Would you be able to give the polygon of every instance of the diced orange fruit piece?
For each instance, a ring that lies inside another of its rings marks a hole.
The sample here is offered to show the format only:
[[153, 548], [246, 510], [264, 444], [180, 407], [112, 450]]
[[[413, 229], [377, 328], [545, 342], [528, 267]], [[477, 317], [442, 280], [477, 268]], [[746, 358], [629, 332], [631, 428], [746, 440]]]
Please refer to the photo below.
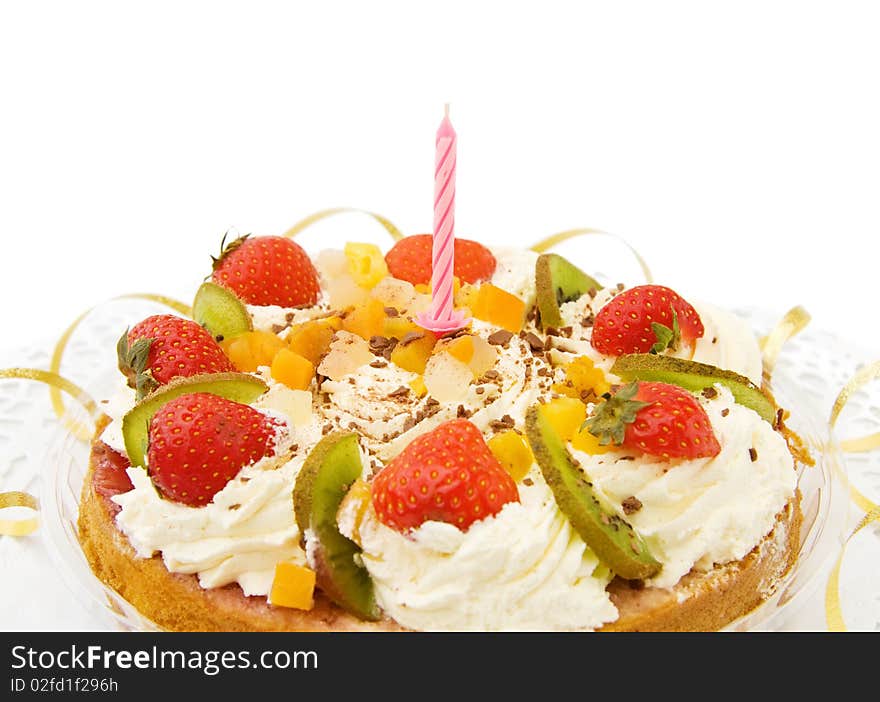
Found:
[[583, 399], [593, 394], [597, 397], [610, 391], [610, 386], [602, 369], [596, 367], [591, 359], [586, 356], [579, 356], [565, 367], [565, 381], [554, 384], [553, 389], [560, 394], [575, 398]]
[[520, 481], [529, 471], [534, 461], [532, 452], [525, 438], [513, 429], [508, 429], [497, 434], [487, 441], [487, 445], [496, 458], [516, 482]]
[[351, 529], [351, 538], [357, 544], [361, 546], [360, 529], [368, 508], [371, 503], [371, 485], [359, 477], [351, 486], [341, 501], [337, 514], [337, 522], [341, 523], [341, 518], [343, 514], [352, 516]]
[[271, 364], [270, 371], [273, 378], [294, 390], [308, 390], [315, 373], [315, 365], [308, 359], [288, 349], [282, 348], [276, 354]]
[[288, 562], [283, 562], [276, 565], [275, 573], [269, 597], [270, 602], [274, 605], [305, 610], [311, 610], [314, 605], [314, 592], [316, 580], [316, 573], [309, 568]]
[[387, 316], [384, 321], [384, 326], [383, 335], [389, 338], [393, 338], [402, 339], [408, 332], [420, 332], [421, 328], [413, 322], [411, 318], [403, 315]]
[[287, 338], [290, 350], [309, 360], [314, 365], [318, 365], [322, 356], [328, 351], [334, 332], [342, 328], [342, 321], [340, 317], [333, 316], [327, 318], [308, 321], [292, 330]]
[[546, 418], [564, 441], [570, 441], [579, 430], [586, 418], [586, 405], [578, 399], [569, 397], [559, 397], [551, 400], [542, 405], [541, 410]]
[[424, 396], [427, 392], [427, 390], [423, 376], [419, 375], [408, 383], [410, 388], [416, 396], [420, 398]]
[[357, 284], [365, 288], [373, 288], [379, 281], [390, 275], [383, 255], [379, 247], [374, 244], [350, 242], [345, 244], [344, 253], [347, 259], [349, 273]]
[[469, 365], [474, 353], [474, 346], [473, 337], [469, 335], [463, 335], [458, 337], [445, 346], [443, 350], [462, 362]]
[[610, 443], [604, 446], [600, 445], [599, 438], [590, 433], [586, 428], [577, 432], [571, 440], [571, 444], [574, 449], [593, 455], [598, 455], [606, 453], [613, 449], [614, 445]]
[[270, 332], [260, 331], [248, 331], [221, 342], [221, 347], [238, 371], [245, 372], [255, 372], [259, 366], [270, 366], [277, 352], [285, 346], [285, 342], [276, 335]]
[[523, 327], [526, 310], [525, 302], [518, 297], [489, 283], [484, 283], [479, 288], [475, 297], [471, 311], [474, 317], [498, 326], [513, 333], [519, 332]]
[[393, 350], [391, 356], [391, 361], [400, 367], [413, 373], [424, 374], [426, 365], [437, 339], [431, 332], [423, 331], [423, 336], [404, 344], [399, 342]]
[[374, 336], [383, 335], [386, 315], [384, 311], [384, 306], [380, 300], [371, 297], [366, 299], [362, 304], [356, 306], [349, 312], [345, 316], [342, 323], [344, 329], [367, 340]]

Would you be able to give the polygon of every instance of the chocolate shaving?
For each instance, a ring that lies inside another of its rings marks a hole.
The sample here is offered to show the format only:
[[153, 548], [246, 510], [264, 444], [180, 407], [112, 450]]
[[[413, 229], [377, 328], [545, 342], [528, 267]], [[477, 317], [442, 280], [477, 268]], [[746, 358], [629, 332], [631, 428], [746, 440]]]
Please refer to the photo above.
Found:
[[381, 356], [387, 360], [391, 361], [391, 356], [394, 349], [397, 345], [399, 340], [393, 337], [389, 339], [389, 343], [383, 348], [381, 352]]
[[424, 337], [424, 333], [422, 332], [411, 331], [406, 333], [399, 342], [401, 346], [405, 346], [415, 341]]
[[385, 360], [377, 359], [369, 364], [370, 366], [378, 369], [385, 368], [389, 365]]
[[708, 399], [712, 399], [718, 396], [718, 392], [712, 385], [703, 389], [701, 393], [703, 397]]
[[387, 316], [393, 318], [399, 316], [399, 311], [394, 307], [384, 307], [384, 311]]
[[623, 510], [626, 515], [629, 515], [639, 511], [643, 507], [643, 503], [639, 499], [634, 496], [630, 496], [623, 500], [622, 505]]
[[399, 386], [399, 387], [390, 393], [389, 393], [388, 397], [403, 397], [408, 395], [410, 391], [409, 387], [403, 386]]
[[493, 369], [488, 369], [484, 374], [485, 377], [492, 380], [497, 379], [499, 376], [499, 372]]
[[724, 408], [720, 413], [722, 417], [726, 417], [729, 415], [730, 411], [730, 409], [728, 408]]
[[390, 343], [390, 339], [386, 337], [379, 335], [375, 335], [370, 337], [369, 342], [370, 349], [375, 352], [380, 351], [386, 347]]
[[403, 426], [403, 433], [414, 427], [416, 423], [416, 419], [410, 415], [406, 417]]
[[525, 335], [524, 339], [528, 344], [533, 351], [543, 351], [545, 347], [545, 342], [533, 332], [529, 332], [529, 333]]
[[527, 477], [522, 479], [522, 483], [527, 486], [532, 486], [534, 483], [532, 479]]
[[749, 451], [749, 455], [752, 462], [758, 461], [757, 460], [758, 456], [757, 452], [755, 448], [750, 448]]
[[505, 346], [513, 336], [512, 332], [505, 330], [499, 330], [492, 333], [487, 339], [488, 343], [494, 345]]
[[483, 394], [485, 391], [483, 387], [481, 386], [479, 386], [475, 388], [475, 393], [479, 395]]

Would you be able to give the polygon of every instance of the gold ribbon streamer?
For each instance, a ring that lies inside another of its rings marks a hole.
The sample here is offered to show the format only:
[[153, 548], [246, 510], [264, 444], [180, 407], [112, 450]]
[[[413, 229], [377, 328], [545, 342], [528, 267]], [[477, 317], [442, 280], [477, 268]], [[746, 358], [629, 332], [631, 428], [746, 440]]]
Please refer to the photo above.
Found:
[[640, 266], [647, 283], [653, 283], [653, 278], [650, 269], [645, 261], [635, 248], [620, 236], [599, 229], [591, 228], [577, 228], [556, 233], [542, 239], [530, 247], [532, 251], [539, 253], [543, 253], [555, 246], [566, 241], [577, 237], [591, 235], [601, 235], [608, 236], [617, 240], [627, 247], [636, 259]]
[[[866, 513], [846, 539], [828, 579], [825, 596], [826, 621], [829, 631], [842, 632], [847, 631], [843, 617], [839, 589], [839, 575], [846, 549], [851, 539], [864, 528], [875, 521], [880, 521], [880, 508], [860, 492], [848, 480], [851, 499]], [[829, 428], [833, 430], [842, 411], [852, 396], [866, 385], [880, 377], [880, 360], [860, 369], [840, 391], [832, 407], [829, 420]], [[880, 433], [868, 436], [839, 442], [841, 449], [846, 452], [865, 451], [880, 447]]]
[[[0, 535], [19, 537], [28, 535], [36, 531], [39, 525], [37, 516], [15, 519], [0, 519]], [[19, 507], [27, 508], [36, 513], [39, 509], [38, 503], [35, 497], [25, 492], [13, 491], [0, 493], [0, 511], [10, 508]]]
[[811, 319], [810, 315], [802, 306], [796, 306], [788, 311], [766, 337], [761, 341], [765, 382], [770, 378], [780, 353], [784, 344], [807, 326]]
[[361, 213], [369, 216], [377, 221], [389, 234], [395, 242], [402, 239], [403, 235], [397, 227], [389, 220], [383, 216], [373, 212], [357, 208], [341, 207], [337, 208], [332, 208], [320, 211], [306, 217], [295, 224], [283, 233], [283, 236], [293, 238], [310, 226], [315, 223], [331, 216], [344, 213]]
[[[68, 416], [59, 387], [50, 384], [50, 399], [56, 415], [77, 438], [83, 441], [88, 441], [92, 436], [87, 428], [81, 424], [72, 420]], [[81, 323], [96, 307], [92, 307], [81, 314], [74, 321], [64, 332], [56, 344], [54, 348], [50, 363], [50, 371], [55, 374], [60, 374], [63, 356], [71, 336]], [[113, 298], [107, 302], [129, 299], [138, 299], [157, 303], [168, 307], [187, 317], [191, 317], [191, 307], [172, 298], [163, 295], [150, 293], [130, 293]]]

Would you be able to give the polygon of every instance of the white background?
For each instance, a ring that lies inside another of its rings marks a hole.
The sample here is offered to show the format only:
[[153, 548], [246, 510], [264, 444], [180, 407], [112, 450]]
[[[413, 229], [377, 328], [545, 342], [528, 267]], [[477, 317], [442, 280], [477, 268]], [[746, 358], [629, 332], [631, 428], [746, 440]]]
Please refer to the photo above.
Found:
[[[277, 234], [310, 212], [341, 204], [385, 214], [407, 234], [430, 230], [434, 141], [444, 102], [450, 102], [458, 139], [457, 233], [490, 244], [528, 244], [554, 231], [581, 226], [600, 227], [625, 237], [648, 259], [657, 280], [684, 293], [731, 306], [757, 306], [779, 316], [796, 303], [866, 359], [880, 358], [880, 323], [877, 316], [880, 167], [880, 4], [868, 2], [489, 2], [233, 3], [11, 2], [0, 0], [0, 289], [3, 318], [0, 352], [51, 343], [82, 310], [125, 292], [158, 292], [190, 300], [226, 230]], [[638, 271], [615, 246], [584, 240], [577, 262], [635, 284]], [[347, 216], [314, 227], [301, 240], [313, 252], [329, 234], [382, 241], [382, 230], [365, 218]], [[60, 621], [46, 614], [44, 627]]]
[[[225, 230], [278, 234], [307, 213], [339, 204], [382, 212], [407, 233], [430, 230], [434, 135], [447, 100], [459, 135], [457, 233], [489, 243], [529, 243], [546, 234], [576, 226], [596, 226], [622, 235], [644, 254], [659, 281], [712, 302], [763, 307], [780, 314], [796, 303], [806, 306], [817, 324], [880, 357], [880, 326], [876, 318], [880, 168], [880, 6], [859, 2], [370, 3], [4, 2], [0, 7], [0, 292], [3, 302], [3, 346], [54, 338], [82, 310], [117, 294], [150, 291], [191, 299]], [[350, 238], [383, 240], [371, 221], [354, 216], [321, 226], [343, 227]], [[610, 274], [637, 283], [636, 269], [620, 264]], [[314, 250], [324, 235], [317, 227], [302, 242]], [[582, 245], [588, 256], [605, 254], [598, 242]]]

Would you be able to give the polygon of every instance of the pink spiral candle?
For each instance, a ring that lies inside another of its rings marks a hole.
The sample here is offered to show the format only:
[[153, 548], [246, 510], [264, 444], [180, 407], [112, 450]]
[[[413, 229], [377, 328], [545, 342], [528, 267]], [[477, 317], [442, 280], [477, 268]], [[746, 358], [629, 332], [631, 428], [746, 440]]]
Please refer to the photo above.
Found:
[[434, 205], [434, 224], [432, 244], [432, 299], [430, 309], [417, 317], [416, 321], [420, 326], [435, 332], [449, 332], [462, 328], [469, 320], [464, 313], [453, 309], [454, 262], [455, 180], [457, 135], [449, 119], [448, 106], [436, 136], [435, 184]]

